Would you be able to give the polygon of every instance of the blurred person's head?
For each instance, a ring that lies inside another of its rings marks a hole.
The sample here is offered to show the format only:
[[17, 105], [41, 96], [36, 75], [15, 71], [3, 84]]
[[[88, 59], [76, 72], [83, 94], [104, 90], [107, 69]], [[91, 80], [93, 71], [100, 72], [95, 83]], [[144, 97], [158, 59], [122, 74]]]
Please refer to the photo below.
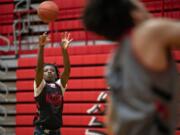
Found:
[[142, 3], [137, 0], [89, 0], [84, 12], [83, 18], [84, 24], [87, 30], [94, 32], [105, 37], [110, 40], [116, 40], [120, 38], [124, 33], [133, 27], [150, 17], [150, 15], [143, 5]]

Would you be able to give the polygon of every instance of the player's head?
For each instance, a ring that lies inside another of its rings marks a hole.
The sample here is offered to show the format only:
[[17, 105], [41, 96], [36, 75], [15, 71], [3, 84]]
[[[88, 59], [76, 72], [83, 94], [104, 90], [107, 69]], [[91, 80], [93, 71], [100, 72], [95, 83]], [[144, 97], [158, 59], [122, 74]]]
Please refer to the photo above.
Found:
[[59, 78], [59, 74], [58, 67], [56, 65], [47, 63], [45, 64], [44, 65], [43, 72], [44, 72], [43, 76], [45, 80], [45, 81], [50, 82], [54, 82]]
[[85, 26], [87, 30], [92, 31], [107, 38], [111, 40], [115, 40], [119, 39], [122, 34], [134, 26], [138, 23], [149, 17], [149, 13], [147, 11], [144, 7], [142, 3], [141, 3], [137, 0], [90, 0], [86, 7], [84, 12], [83, 19]]

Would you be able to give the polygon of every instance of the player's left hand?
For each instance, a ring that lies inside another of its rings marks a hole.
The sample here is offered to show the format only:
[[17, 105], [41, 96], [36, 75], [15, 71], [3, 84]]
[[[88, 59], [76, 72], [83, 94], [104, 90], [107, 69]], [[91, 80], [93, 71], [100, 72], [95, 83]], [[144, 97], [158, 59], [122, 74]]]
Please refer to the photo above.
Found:
[[70, 33], [66, 32], [65, 31], [62, 35], [61, 42], [61, 47], [62, 45], [63, 49], [67, 49], [70, 44], [71, 43], [73, 39], [70, 37]]

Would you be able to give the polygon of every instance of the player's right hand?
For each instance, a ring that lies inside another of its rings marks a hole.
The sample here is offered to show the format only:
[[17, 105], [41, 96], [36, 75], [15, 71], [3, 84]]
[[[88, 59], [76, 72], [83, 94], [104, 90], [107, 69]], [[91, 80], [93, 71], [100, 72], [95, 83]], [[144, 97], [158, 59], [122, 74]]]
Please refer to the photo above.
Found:
[[48, 37], [45, 31], [43, 34], [39, 36], [39, 46], [40, 46], [44, 47], [47, 42]]

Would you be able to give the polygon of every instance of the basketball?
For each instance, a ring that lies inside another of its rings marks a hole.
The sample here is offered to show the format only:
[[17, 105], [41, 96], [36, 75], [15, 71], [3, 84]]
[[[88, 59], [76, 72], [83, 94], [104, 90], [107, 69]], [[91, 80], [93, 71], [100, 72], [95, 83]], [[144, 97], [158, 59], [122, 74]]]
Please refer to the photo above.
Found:
[[59, 12], [59, 8], [57, 4], [55, 2], [51, 1], [45, 1], [41, 3], [37, 9], [37, 13], [39, 17], [43, 22], [48, 23], [51, 21], [53, 21], [57, 19]]

